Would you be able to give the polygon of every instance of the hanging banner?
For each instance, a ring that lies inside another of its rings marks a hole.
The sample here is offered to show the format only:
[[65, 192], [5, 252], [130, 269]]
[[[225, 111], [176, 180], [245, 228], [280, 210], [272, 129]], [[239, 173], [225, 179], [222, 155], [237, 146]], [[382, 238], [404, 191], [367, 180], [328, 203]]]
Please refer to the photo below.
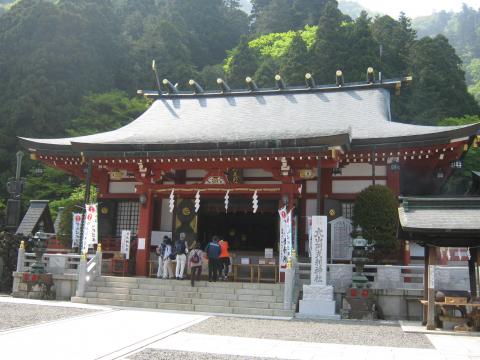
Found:
[[311, 239], [310, 243], [311, 259], [311, 285], [327, 285], [327, 216], [312, 216]]
[[288, 212], [285, 206], [279, 210], [280, 221], [280, 231], [279, 258], [280, 272], [285, 272], [286, 264], [287, 266], [288, 259], [291, 255], [292, 251], [292, 211]]
[[121, 253], [125, 254], [125, 259], [129, 259], [130, 248], [131, 238], [131, 231], [129, 230], [122, 230], [121, 233]]
[[82, 248], [83, 252], [88, 252], [88, 248], [93, 247], [93, 244], [98, 244], [98, 219], [97, 221], [98, 215], [98, 208], [97, 204], [86, 204], [85, 209], [86, 207], [86, 212], [84, 224], [84, 232]]
[[72, 213], [72, 236], [71, 234], [72, 242], [72, 248], [76, 248], [79, 247], [81, 232], [82, 213]]

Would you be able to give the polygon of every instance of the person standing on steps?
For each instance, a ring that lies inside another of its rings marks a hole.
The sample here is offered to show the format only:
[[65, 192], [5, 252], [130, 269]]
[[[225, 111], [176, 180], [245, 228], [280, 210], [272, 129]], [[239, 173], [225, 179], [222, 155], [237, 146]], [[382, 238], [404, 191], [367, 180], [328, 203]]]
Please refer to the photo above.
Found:
[[218, 273], [218, 263], [221, 250], [218, 244], [218, 237], [213, 235], [211, 242], [206, 245], [205, 251], [207, 255], [208, 259], [208, 281], [211, 282], [211, 281], [216, 282]]
[[195, 243], [194, 248], [189, 254], [188, 257], [188, 267], [190, 268], [191, 278], [191, 284], [192, 288], [194, 286], [194, 282], [195, 280], [199, 281], [200, 279], [201, 274], [202, 270], [202, 265], [203, 253], [198, 243]]
[[[229, 246], [228, 241], [227, 241], [223, 239], [221, 240], [220, 240], [218, 244], [219, 244], [221, 250], [219, 258], [218, 275], [220, 279], [226, 280], [228, 279], [228, 275], [230, 263]], [[223, 275], [222, 273], [223, 270]]]
[[165, 242], [165, 250], [163, 254], [163, 262], [164, 266], [163, 273], [163, 279], [172, 278], [174, 277], [173, 267], [172, 260], [172, 256], [174, 255], [173, 251], [172, 242], [170, 238], [167, 238]]
[[164, 236], [162, 244], [161, 244], [156, 247], [156, 253], [158, 257], [158, 261], [157, 278], [162, 278], [163, 276], [163, 270], [164, 266], [163, 263], [163, 259], [165, 251], [166, 245], [166, 241], [168, 240], [168, 236]]
[[179, 234], [179, 238], [176, 242], [175, 244], [176, 258], [176, 279], [179, 280], [183, 280], [187, 256], [188, 252], [188, 248], [185, 240], [186, 236], [183, 232]]

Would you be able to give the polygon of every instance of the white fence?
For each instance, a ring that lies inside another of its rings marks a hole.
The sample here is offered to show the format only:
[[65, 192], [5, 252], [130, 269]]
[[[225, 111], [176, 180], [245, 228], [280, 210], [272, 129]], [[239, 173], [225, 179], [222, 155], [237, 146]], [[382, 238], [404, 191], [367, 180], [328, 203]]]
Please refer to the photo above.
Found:
[[[366, 265], [364, 273], [369, 280], [372, 288], [377, 289], [423, 289], [424, 285], [424, 266], [420, 265], [401, 266], [379, 265]], [[468, 267], [435, 266], [435, 289], [464, 290], [469, 290], [469, 282]], [[344, 289], [350, 286], [354, 268], [353, 264], [328, 264], [328, 283], [338, 289]]]

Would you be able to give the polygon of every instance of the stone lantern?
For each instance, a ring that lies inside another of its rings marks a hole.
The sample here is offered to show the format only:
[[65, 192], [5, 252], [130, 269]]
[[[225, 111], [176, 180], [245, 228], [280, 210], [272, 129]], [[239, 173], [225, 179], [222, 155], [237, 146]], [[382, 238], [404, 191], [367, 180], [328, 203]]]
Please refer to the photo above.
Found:
[[43, 261], [43, 256], [46, 250], [46, 243], [48, 238], [48, 234], [47, 234], [42, 231], [38, 231], [34, 236], [32, 240], [33, 245], [33, 249], [36, 256], [35, 263], [31, 267], [30, 274], [46, 274], [45, 267]]
[[362, 237], [361, 230], [359, 226], [356, 231], [357, 235], [352, 242], [352, 262], [355, 267], [355, 272], [352, 277], [352, 283], [351, 287], [346, 289], [346, 293], [343, 302], [341, 312], [342, 318], [372, 320], [377, 319], [376, 303], [372, 291], [369, 287], [368, 279], [364, 273], [364, 265], [370, 261], [368, 257], [369, 248], [368, 241]]

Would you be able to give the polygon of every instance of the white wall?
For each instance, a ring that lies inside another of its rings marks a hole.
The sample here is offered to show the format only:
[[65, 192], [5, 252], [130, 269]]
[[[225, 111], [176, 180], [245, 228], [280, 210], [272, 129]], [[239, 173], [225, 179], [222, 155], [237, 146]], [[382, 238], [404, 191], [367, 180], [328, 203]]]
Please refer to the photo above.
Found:
[[[372, 184], [372, 180], [336, 180], [338, 181], [332, 180], [332, 194], [349, 194], [356, 193], [360, 192]], [[376, 185], [386, 185], [386, 180], [376, 180]]]
[[186, 172], [186, 177], [189, 178], [202, 178], [207, 175], [207, 171], [206, 170], [198, 169], [187, 169]]
[[243, 177], [247, 177], [245, 178], [252, 177], [272, 177], [272, 173], [264, 170], [262, 169], [243, 169]]
[[[372, 176], [372, 168], [371, 164], [365, 163], [351, 163], [342, 168], [342, 175], [334, 175], [333, 178], [345, 176]], [[380, 165], [382, 166], [375, 165], [375, 176], [386, 176], [386, 165]]]
[[109, 182], [109, 193], [116, 194], [128, 194], [135, 193], [135, 186], [141, 184], [138, 182]]

